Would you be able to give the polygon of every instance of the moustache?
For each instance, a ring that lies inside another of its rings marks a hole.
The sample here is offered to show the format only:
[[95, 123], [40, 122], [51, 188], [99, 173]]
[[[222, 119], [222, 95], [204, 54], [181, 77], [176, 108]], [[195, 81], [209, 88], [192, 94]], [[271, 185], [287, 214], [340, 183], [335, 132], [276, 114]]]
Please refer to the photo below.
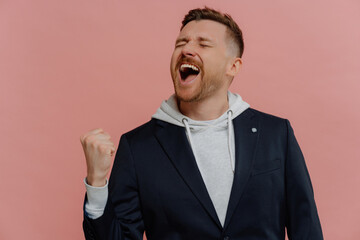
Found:
[[201, 64], [197, 62], [192, 59], [185, 57], [181, 58], [180, 58], [177, 63], [176, 65], [176, 69], [179, 69], [181, 64], [185, 63], [192, 64], [200, 68], [201, 69], [202, 69], [202, 65]]

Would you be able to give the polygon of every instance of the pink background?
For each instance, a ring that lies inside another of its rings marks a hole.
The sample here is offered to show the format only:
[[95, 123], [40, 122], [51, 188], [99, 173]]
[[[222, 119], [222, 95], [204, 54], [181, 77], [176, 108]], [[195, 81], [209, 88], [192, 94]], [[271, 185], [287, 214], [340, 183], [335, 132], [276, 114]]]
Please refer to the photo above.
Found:
[[243, 69], [232, 85], [231, 90], [238, 93], [256, 109], [290, 119], [305, 157], [313, 183], [320, 218], [325, 238], [329, 240], [350, 239], [360, 239], [360, 170], [360, 114], [359, 110], [360, 70], [360, 2], [356, 0], [332, 1], [214, 1], [148, 1], [48, 0], [2, 0], [0, 4], [0, 178], [0, 239], [83, 239], [82, 226], [82, 207], [85, 190], [83, 182], [86, 172], [85, 160], [79, 139], [80, 135], [93, 128], [101, 127], [111, 134], [117, 146], [121, 134], [149, 120], [161, 102], [173, 92], [169, 69], [169, 61], [182, 19], [189, 9], [206, 5], [230, 13], [244, 31], [245, 47]]

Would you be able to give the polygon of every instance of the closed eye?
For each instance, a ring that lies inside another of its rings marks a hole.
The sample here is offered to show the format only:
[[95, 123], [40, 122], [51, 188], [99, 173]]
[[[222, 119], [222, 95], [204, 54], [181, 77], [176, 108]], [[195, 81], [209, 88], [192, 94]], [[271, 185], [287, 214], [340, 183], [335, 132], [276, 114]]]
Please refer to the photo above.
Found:
[[208, 45], [204, 44], [200, 44], [201, 47], [211, 47]]
[[175, 45], [175, 47], [180, 47], [186, 44], [187, 42], [187, 40], [183, 38], [176, 40]]

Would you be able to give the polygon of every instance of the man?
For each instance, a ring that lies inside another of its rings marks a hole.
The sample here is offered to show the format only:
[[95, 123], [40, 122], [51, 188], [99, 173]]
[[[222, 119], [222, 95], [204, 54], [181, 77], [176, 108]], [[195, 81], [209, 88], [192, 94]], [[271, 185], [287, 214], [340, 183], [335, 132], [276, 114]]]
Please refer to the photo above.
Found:
[[174, 86], [175, 94], [162, 104], [149, 122], [123, 135], [120, 140], [110, 178], [108, 184], [106, 178], [111, 165], [111, 155], [116, 151], [108, 133], [100, 129], [91, 130], [81, 137], [87, 163], [87, 176], [85, 180], [87, 194], [85, 199], [83, 227], [86, 239], [142, 239], [145, 231], [148, 240], [207, 239], [285, 239], [285, 226], [290, 239], [323, 239], [310, 179], [303, 156], [288, 120], [260, 112], [251, 108], [238, 94], [230, 93], [228, 89], [235, 75], [239, 72], [242, 62], [241, 58], [244, 48], [241, 30], [230, 16], [208, 8], [191, 10], [185, 17], [171, 60], [170, 68]]

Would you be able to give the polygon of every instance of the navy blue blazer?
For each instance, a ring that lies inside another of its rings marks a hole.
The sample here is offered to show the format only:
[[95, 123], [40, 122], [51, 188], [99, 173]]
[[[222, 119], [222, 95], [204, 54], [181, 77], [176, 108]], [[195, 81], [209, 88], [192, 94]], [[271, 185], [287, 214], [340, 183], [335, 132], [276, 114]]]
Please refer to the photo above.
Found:
[[[289, 239], [305, 240], [318, 240], [323, 239], [321, 227], [314, 198], [313, 188], [304, 158], [288, 120], [249, 108], [233, 120], [235, 136], [236, 155], [235, 174], [224, 226], [222, 227], [204, 183], [185, 133], [185, 128], [155, 119], [121, 136], [109, 181], [109, 195], [103, 216], [96, 219], [89, 219], [84, 211], [83, 229], [86, 239], [122, 239], [143, 239], [144, 230], [148, 240], [215, 240], [223, 239], [266, 240], [285, 239], [285, 226]], [[258, 131], [251, 131], [254, 127]]]

